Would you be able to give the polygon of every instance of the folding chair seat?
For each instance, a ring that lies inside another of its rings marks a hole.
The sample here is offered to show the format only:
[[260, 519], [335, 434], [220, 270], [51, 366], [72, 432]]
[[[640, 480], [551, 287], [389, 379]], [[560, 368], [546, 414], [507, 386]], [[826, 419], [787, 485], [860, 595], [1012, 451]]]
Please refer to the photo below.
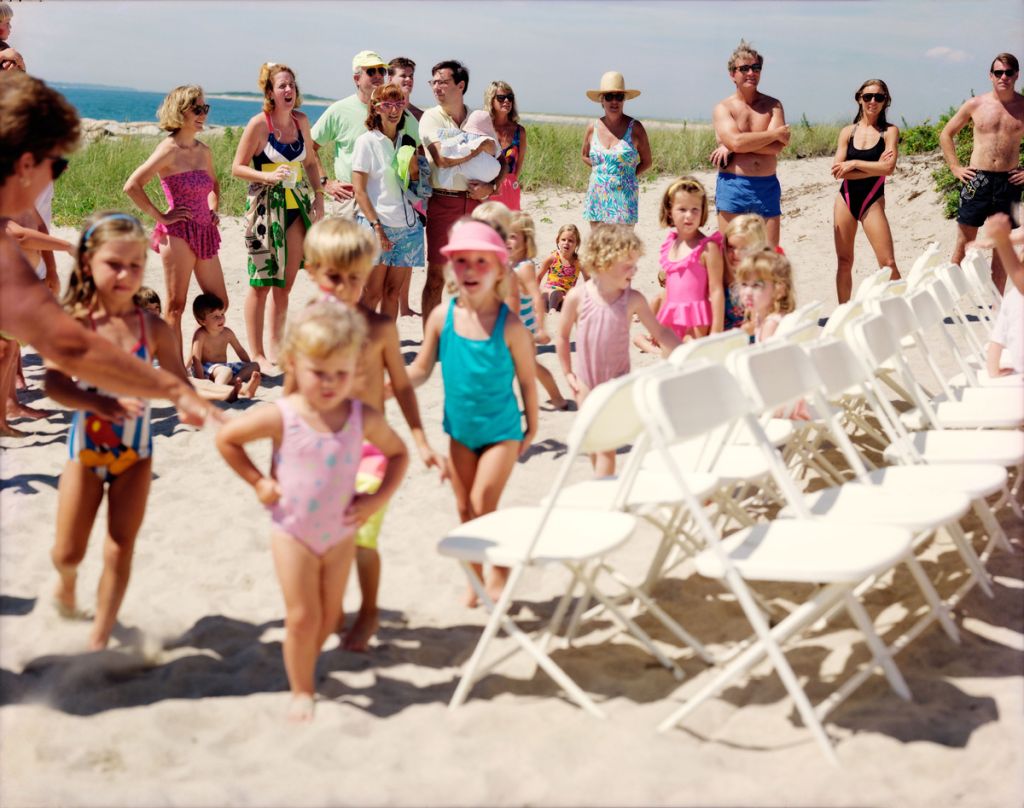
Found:
[[[909, 555], [912, 535], [903, 529], [879, 526], [868, 532], [861, 526], [846, 526], [805, 519], [779, 520], [742, 529], [723, 541], [716, 532], [698, 500], [687, 490], [685, 500], [709, 548], [696, 557], [697, 570], [704, 575], [727, 582], [754, 631], [753, 640], [726, 664], [708, 673], [710, 680], [659, 725], [660, 731], [672, 728], [701, 703], [713, 697], [768, 657], [795, 703], [799, 714], [831, 761], [837, 760], [818, 713], [811, 705], [781, 647], [838, 607], [844, 607], [864, 636], [872, 655], [871, 667], [881, 666], [891, 686], [902, 698], [910, 698], [910, 691], [853, 591], [863, 580], [889, 569]], [[655, 450], [661, 454], [666, 468], [684, 492], [686, 487], [680, 467], [673, 461], [670, 446], [739, 420], [745, 421], [781, 487], [787, 478], [779, 457], [766, 438], [737, 382], [724, 367], [705, 363], [672, 375], [654, 376], [639, 381], [635, 393]], [[746, 581], [765, 581], [818, 584], [818, 590], [775, 626], [770, 628]], [[690, 394], [695, 389], [702, 391], [700, 397]]]
[[[648, 635], [594, 581], [603, 559], [634, 536], [638, 517], [617, 509], [569, 508], [556, 503], [577, 458], [592, 452], [610, 451], [631, 443], [640, 431], [636, 419], [622, 416], [632, 411], [632, 376], [595, 387], [581, 408], [567, 438], [568, 450], [547, 503], [541, 506], [505, 508], [469, 521], [449, 532], [438, 544], [439, 553], [459, 561], [484, 607], [491, 613], [449, 705], [453, 709], [464, 702], [475, 682], [519, 649], [529, 655], [565, 692], [569, 698], [595, 717], [604, 717], [603, 711], [550, 657], [547, 650], [552, 637], [563, 623], [576, 587], [605, 606], [612, 617], [679, 678], [683, 673], [654, 643]], [[520, 627], [508, 612], [526, 569], [552, 565], [568, 569], [571, 580], [546, 629], [532, 636]], [[471, 564], [493, 564], [512, 568], [507, 582], [496, 603], [491, 600]], [[500, 630], [513, 638], [517, 647], [484, 664], [484, 656]], [[620, 504], [626, 501], [634, 479], [624, 475], [613, 493], [613, 501]]]

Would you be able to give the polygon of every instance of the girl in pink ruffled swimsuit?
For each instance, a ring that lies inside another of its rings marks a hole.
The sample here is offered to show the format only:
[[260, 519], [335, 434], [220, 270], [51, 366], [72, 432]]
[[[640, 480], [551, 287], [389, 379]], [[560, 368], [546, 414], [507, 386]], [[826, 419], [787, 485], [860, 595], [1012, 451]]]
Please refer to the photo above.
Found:
[[[163, 261], [167, 283], [164, 319], [171, 327], [181, 348], [181, 320], [193, 271], [202, 291], [216, 295], [228, 306], [228, 298], [218, 254], [220, 243], [217, 210], [220, 193], [210, 149], [195, 137], [204, 128], [209, 106], [204, 101], [202, 88], [194, 85], [176, 87], [168, 94], [157, 113], [160, 127], [170, 133], [156, 148], [151, 156], [129, 177], [124, 190], [142, 211], [156, 221], [151, 245]], [[160, 211], [147, 196], [145, 187], [154, 176], [159, 176], [168, 204], [167, 212]]]
[[663, 226], [673, 225], [660, 250], [660, 263], [666, 277], [664, 301], [656, 316], [659, 322], [670, 327], [680, 339], [703, 336], [723, 330], [725, 297], [722, 278], [723, 268], [720, 232], [707, 237], [698, 229], [705, 224], [708, 214], [707, 194], [701, 183], [692, 177], [683, 177], [671, 184], [663, 196], [660, 217]]

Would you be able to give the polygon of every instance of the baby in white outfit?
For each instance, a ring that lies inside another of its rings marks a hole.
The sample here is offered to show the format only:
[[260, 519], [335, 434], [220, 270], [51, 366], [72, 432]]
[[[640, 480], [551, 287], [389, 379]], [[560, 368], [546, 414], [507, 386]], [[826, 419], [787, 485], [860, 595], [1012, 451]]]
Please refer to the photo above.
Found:
[[453, 158], [465, 157], [473, 152], [480, 144], [484, 144], [484, 149], [471, 159], [455, 167], [435, 169], [436, 184], [442, 187], [451, 187], [456, 184], [455, 178], [460, 176], [467, 181], [492, 182], [500, 173], [500, 164], [495, 155], [499, 148], [497, 136], [489, 115], [480, 109], [469, 114], [461, 135], [445, 139], [439, 143], [440, 154], [444, 157]]

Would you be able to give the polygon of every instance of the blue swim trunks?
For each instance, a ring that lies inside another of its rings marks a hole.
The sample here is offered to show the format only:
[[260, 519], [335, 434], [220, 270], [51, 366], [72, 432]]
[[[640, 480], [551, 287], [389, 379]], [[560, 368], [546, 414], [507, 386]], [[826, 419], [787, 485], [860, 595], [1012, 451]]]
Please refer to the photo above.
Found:
[[767, 219], [780, 216], [781, 187], [776, 175], [761, 177], [743, 176], [720, 171], [717, 177], [715, 204], [718, 211], [737, 214], [756, 213]]
[[227, 366], [231, 371], [233, 377], [238, 375], [247, 363], [238, 361], [225, 363], [215, 362], [203, 362], [204, 373], [209, 377], [214, 369], [221, 366]]

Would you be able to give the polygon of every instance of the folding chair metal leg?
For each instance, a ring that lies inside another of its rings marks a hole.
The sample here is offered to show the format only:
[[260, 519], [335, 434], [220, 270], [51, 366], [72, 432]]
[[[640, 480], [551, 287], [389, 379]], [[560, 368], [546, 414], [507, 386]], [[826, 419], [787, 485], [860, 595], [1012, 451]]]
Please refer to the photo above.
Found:
[[975, 501], [972, 506], [975, 512], [989, 536], [996, 539], [997, 543], [1007, 551], [1012, 553], [1013, 549], [1003, 529], [989, 507], [987, 503]]
[[874, 663], [881, 667], [885, 676], [893, 690], [902, 698], [909, 701], [912, 697], [908, 686], [892, 659], [890, 652], [876, 632], [866, 612], [860, 602], [848, 591], [844, 598], [844, 605], [852, 620], [862, 633], [868, 646], [872, 653]]
[[974, 550], [961, 527], [957, 524], [945, 526], [946, 532], [954, 543], [973, 576], [984, 592], [989, 598], [995, 597], [992, 589], [988, 574], [983, 564]]
[[960, 644], [959, 629], [951, 618], [946, 606], [941, 600], [917, 559], [912, 556], [908, 556], [905, 560], [908, 567], [926, 601], [948, 637], [956, 644]]

